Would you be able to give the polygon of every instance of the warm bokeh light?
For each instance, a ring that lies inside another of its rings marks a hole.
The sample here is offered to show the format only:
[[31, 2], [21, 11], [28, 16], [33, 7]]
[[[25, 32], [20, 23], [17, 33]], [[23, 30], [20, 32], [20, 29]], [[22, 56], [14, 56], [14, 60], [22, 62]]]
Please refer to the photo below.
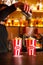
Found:
[[41, 3], [37, 2], [36, 6], [38, 10], [42, 10], [42, 3], [40, 2]]
[[25, 20], [21, 19], [17, 19], [11, 20], [13, 19], [8, 19], [5, 23], [6, 26], [19, 26], [23, 27], [27, 26], [34, 27], [32, 26], [37, 27], [43, 27], [43, 18], [31, 18], [30, 23], [28, 23], [28, 21], [24, 19]]
[[20, 21], [17, 19], [15, 19], [14, 22], [14, 26], [20, 26]]
[[8, 19], [7, 22], [10, 23], [11, 23], [11, 19]]
[[30, 27], [33, 27], [34, 26], [32, 22], [30, 25]]

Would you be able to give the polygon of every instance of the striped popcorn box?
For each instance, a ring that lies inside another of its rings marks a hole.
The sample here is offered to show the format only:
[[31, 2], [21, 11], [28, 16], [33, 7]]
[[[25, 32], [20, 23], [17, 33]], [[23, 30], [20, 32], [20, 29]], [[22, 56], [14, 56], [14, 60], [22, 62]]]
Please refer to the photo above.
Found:
[[24, 5], [24, 10], [27, 14], [28, 13], [30, 12], [30, 14], [32, 10], [31, 10], [30, 6], [26, 3]]
[[33, 38], [27, 38], [26, 40], [26, 44], [28, 55], [36, 55], [36, 40]]
[[22, 48], [22, 39], [20, 38], [17, 38], [13, 39], [13, 53], [15, 56], [19, 56]]

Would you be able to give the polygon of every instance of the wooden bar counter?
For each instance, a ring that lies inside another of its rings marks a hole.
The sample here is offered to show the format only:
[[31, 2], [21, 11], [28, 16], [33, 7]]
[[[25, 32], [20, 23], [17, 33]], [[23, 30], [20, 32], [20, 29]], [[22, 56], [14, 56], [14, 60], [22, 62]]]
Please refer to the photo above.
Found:
[[20, 57], [14, 57], [13, 54], [8, 52], [9, 53], [1, 53], [0, 56], [0, 65], [43, 65], [43, 52], [36, 52], [36, 56], [29, 56], [28, 57], [27, 52], [23, 52]]

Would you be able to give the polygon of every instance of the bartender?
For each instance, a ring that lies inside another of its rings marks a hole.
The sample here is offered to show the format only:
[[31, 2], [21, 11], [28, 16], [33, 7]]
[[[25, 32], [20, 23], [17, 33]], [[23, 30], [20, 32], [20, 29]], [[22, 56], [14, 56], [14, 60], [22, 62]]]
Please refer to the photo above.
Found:
[[3, 21], [1, 21], [0, 24], [0, 53], [3, 53], [8, 51], [7, 44], [8, 33], [6, 27], [7, 26], [5, 26]]

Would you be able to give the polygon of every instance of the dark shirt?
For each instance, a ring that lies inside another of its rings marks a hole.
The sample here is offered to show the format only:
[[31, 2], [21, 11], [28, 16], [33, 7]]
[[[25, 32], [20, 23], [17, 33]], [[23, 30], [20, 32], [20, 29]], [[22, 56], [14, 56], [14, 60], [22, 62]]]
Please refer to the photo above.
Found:
[[1, 24], [0, 25], [0, 52], [6, 52], [7, 50], [7, 42], [8, 34], [6, 28], [6, 26]]

